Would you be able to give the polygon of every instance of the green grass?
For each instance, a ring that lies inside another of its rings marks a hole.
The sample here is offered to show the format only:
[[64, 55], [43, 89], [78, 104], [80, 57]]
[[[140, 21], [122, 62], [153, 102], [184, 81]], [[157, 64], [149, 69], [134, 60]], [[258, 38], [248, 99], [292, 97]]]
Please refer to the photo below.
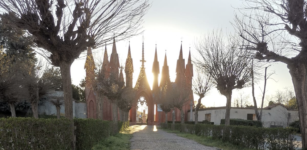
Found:
[[201, 137], [193, 134], [183, 133], [180, 132], [175, 130], [163, 129], [163, 130], [168, 132], [170, 133], [174, 133], [179, 136], [182, 137], [193, 140], [203, 145], [207, 146], [214, 147], [224, 150], [255, 150], [253, 149], [245, 148], [240, 146], [234, 145], [230, 143], [219, 141], [221, 140], [213, 140], [212, 138], [208, 137]]
[[103, 141], [100, 142], [91, 149], [93, 150], [129, 150], [130, 148], [130, 139], [132, 138], [132, 134], [130, 130], [129, 129], [125, 129], [127, 130], [121, 132], [114, 136], [111, 136]]

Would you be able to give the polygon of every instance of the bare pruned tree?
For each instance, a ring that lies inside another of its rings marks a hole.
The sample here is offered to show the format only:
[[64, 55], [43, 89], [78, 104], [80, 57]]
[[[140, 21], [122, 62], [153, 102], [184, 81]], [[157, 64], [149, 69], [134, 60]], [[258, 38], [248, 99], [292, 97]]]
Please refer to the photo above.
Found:
[[168, 82], [165, 86], [161, 88], [161, 89], [157, 95], [156, 97], [157, 103], [159, 103], [162, 110], [165, 114], [165, 122], [167, 125], [168, 119], [168, 113], [172, 110], [172, 106], [173, 107], [169, 97], [170, 97], [170, 93], [167, 93], [167, 90], [170, 83]]
[[252, 78], [252, 94], [254, 105], [255, 113], [258, 121], [261, 121], [262, 115], [262, 113], [264, 102], [266, 91], [267, 80], [274, 74], [274, 72], [272, 73], [267, 74], [267, 70], [269, 66], [267, 66], [266, 68], [265, 66], [264, 81], [264, 86], [262, 92], [262, 96], [261, 103], [260, 112], [258, 112], [257, 102], [255, 94], [255, 89], [254, 74], [253, 67], [252, 70], [252, 74], [251, 72]]
[[225, 96], [227, 100], [226, 105], [225, 121], [225, 125], [229, 125], [230, 118], [230, 114], [232, 91], [234, 89], [239, 89], [243, 88], [246, 83], [250, 81], [251, 63], [251, 58], [247, 56], [251, 55], [246, 51], [241, 51], [239, 47], [239, 42], [236, 37], [230, 36], [229, 35], [227, 39], [223, 37], [221, 31], [219, 32], [214, 32], [210, 35], [205, 38], [196, 45], [196, 48], [200, 57], [195, 62], [198, 68], [204, 72], [212, 78], [213, 82], [216, 86], [220, 93]]
[[71, 1], [59, 0], [2, 0], [0, 3], [0, 7], [3, 12], [1, 16], [5, 23], [26, 30], [36, 38], [35, 42], [38, 47], [42, 48], [50, 53], [49, 58], [53, 65], [60, 67], [63, 84], [65, 107], [65, 116], [73, 120], [72, 97], [71, 80], [70, 67], [74, 60], [79, 57], [79, 55], [89, 47], [98, 47], [105, 43], [110, 41], [114, 36], [119, 40], [130, 37], [139, 33], [143, 16], [148, 7], [147, 0], [117, 0], [119, 1], [109, 0], [104, 1], [98, 0], [94, 0], [90, 1], [86, 0], [75, 0]]
[[125, 87], [122, 93], [121, 98], [118, 103], [118, 107], [123, 111], [123, 117], [122, 115], [123, 121], [128, 121], [128, 113], [132, 106], [134, 99], [135, 101], [137, 97], [136, 92], [136, 90], [130, 87]]
[[[270, 61], [278, 61], [287, 64], [292, 80], [298, 105], [301, 131], [302, 131], [302, 148], [307, 149], [307, 132], [305, 129], [307, 126], [307, 114], [305, 113], [307, 108], [307, 84], [305, 79], [307, 75], [306, 68], [307, 70], [307, 40], [306, 38], [307, 32], [306, 0], [247, 0], [247, 6], [248, 10], [253, 10], [252, 14], [249, 12], [242, 11], [242, 15], [246, 16], [241, 19], [237, 18], [235, 21], [235, 25], [240, 36], [249, 43], [245, 48], [254, 52], [256, 59]], [[279, 46], [281, 44], [285, 45], [287, 46]]]
[[[167, 92], [167, 100], [168, 98], [170, 102], [170, 106], [172, 106], [174, 112], [174, 108], [176, 108], [180, 110], [180, 116], [181, 124], [184, 124], [184, 114], [183, 107], [186, 103], [190, 101], [191, 100], [187, 98], [191, 95], [189, 94], [194, 94], [190, 91], [192, 90], [187, 90], [185, 86], [183, 86], [181, 87], [174, 83], [170, 83], [171, 87], [170, 87], [166, 90]], [[173, 113], [173, 125], [174, 123], [174, 117], [175, 117]]]
[[[102, 95], [106, 96], [112, 103], [112, 119], [114, 126], [117, 126], [118, 124], [118, 104], [120, 100], [125, 88], [124, 85], [125, 84], [124, 81], [119, 80], [115, 75], [111, 75], [108, 77], [106, 77], [104, 72], [99, 72], [97, 76], [96, 80], [94, 83], [94, 87], [96, 91]], [[117, 133], [118, 128], [113, 128], [114, 133]]]
[[213, 85], [211, 80], [211, 76], [207, 77], [207, 79], [206, 80], [205, 76], [200, 73], [200, 71], [199, 70], [196, 78], [193, 82], [193, 89], [195, 94], [199, 96], [199, 98], [197, 102], [197, 104], [195, 108], [195, 124], [199, 123], [198, 122], [198, 112], [200, 108], [202, 105], [201, 101], [210, 90], [212, 89]]

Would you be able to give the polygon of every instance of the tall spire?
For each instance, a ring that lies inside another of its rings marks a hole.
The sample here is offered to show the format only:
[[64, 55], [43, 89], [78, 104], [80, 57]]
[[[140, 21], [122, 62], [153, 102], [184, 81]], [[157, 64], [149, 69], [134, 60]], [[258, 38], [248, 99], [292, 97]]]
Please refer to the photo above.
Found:
[[153, 91], [157, 91], [158, 89], [158, 76], [160, 72], [159, 69], [159, 64], [157, 56], [157, 46], [156, 44], [155, 53], [154, 60], [152, 70], [153, 76], [154, 74], [153, 87]]
[[157, 56], [157, 46], [155, 49], [154, 61], [153, 64], [152, 73], [157, 74], [159, 74], [160, 73], [159, 68], [159, 64]]
[[85, 68], [86, 72], [85, 87], [86, 96], [88, 96], [89, 92], [92, 88], [93, 81], [95, 77], [95, 66], [94, 59], [93, 59], [91, 47], [88, 47], [87, 52], [87, 56], [84, 68]]
[[160, 87], [164, 87], [166, 85], [170, 83], [169, 68], [167, 64], [167, 56], [165, 52], [164, 64], [162, 68], [162, 72], [161, 76]]
[[183, 59], [182, 48], [182, 40], [181, 43], [180, 50], [179, 59]]
[[191, 51], [189, 51], [189, 54], [188, 61], [186, 65], [185, 76], [188, 78], [192, 78], [193, 76], [193, 65], [191, 59]]
[[185, 78], [184, 80], [185, 76], [185, 60], [183, 59], [182, 48], [182, 41], [181, 43], [179, 55], [179, 57], [177, 61], [176, 72], [177, 74], [175, 82], [179, 85], [180, 85], [180, 86], [184, 84]]
[[125, 66], [126, 80], [126, 86], [132, 88], [133, 72], [134, 72], [133, 65], [133, 61], [131, 56], [130, 41], [129, 44], [128, 53]]
[[115, 38], [113, 38], [113, 44], [111, 56], [110, 61], [110, 71], [113, 76], [117, 78], [119, 74], [119, 60], [117, 51], [116, 47]]
[[165, 52], [164, 65], [162, 66], [168, 66], [167, 61], [167, 56]]
[[142, 68], [146, 68], [144, 66], [145, 61], [146, 62], [144, 58], [144, 40], [142, 43], [142, 60], [140, 60], [142, 63]]
[[110, 67], [109, 64], [108, 56], [107, 49], [106, 45], [105, 44], [105, 49], [103, 61], [101, 68], [101, 73], [103, 73], [104, 77], [107, 78], [108, 78], [109, 74], [109, 72], [110, 68], [108, 67]]

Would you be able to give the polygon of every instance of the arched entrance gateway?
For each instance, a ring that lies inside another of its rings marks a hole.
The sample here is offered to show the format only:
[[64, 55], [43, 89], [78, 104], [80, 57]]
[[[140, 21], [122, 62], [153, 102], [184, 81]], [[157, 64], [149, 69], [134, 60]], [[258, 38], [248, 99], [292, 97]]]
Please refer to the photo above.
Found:
[[[130, 44], [128, 50], [128, 55], [126, 61], [125, 67], [126, 83], [126, 87], [130, 87], [137, 90], [137, 96], [135, 100], [133, 100], [132, 106], [129, 112], [129, 116], [130, 124], [134, 124], [137, 123], [137, 108], [140, 98], [147, 102], [143, 105], [147, 105], [148, 109], [148, 113], [146, 116], [146, 121], [149, 125], [158, 124], [165, 121], [165, 113], [158, 108], [157, 100], [155, 98], [155, 93], [159, 92], [160, 87], [162, 87], [169, 83], [173, 85], [183, 85], [179, 83], [185, 82], [186, 89], [191, 89], [191, 92], [188, 103], [187, 101], [183, 106], [183, 110], [185, 115], [185, 121], [188, 121], [187, 111], [191, 109], [191, 105], [190, 104], [194, 102], [192, 88], [193, 66], [191, 62], [191, 57], [189, 53], [189, 55], [187, 63], [185, 67], [185, 60], [183, 59], [182, 48], [181, 44], [179, 55], [179, 59], [177, 61], [176, 72], [177, 76], [176, 79], [175, 84], [171, 83], [169, 75], [169, 70], [167, 62], [167, 58], [165, 54], [164, 63], [162, 69], [160, 85], [158, 83], [158, 77], [160, 73], [160, 69], [158, 60], [157, 55], [157, 48], [155, 51], [154, 60], [152, 70], [153, 75], [154, 79], [152, 89], [150, 87], [148, 82], [144, 64], [146, 62], [144, 58], [144, 43], [142, 43], [142, 58], [141, 60], [142, 64], [138, 78], [134, 87], [132, 86], [133, 80], [133, 74], [134, 70], [131, 55]], [[113, 40], [113, 45], [110, 62], [108, 59], [108, 55], [106, 50], [105, 52], [103, 62], [101, 70], [105, 70], [105, 72], [113, 72], [113, 74], [119, 74], [117, 69], [113, 68], [119, 68], [119, 63], [115, 40]], [[88, 51], [88, 54], [85, 67], [86, 71], [86, 91], [92, 88], [92, 83], [90, 82], [93, 77], [94, 80], [94, 71], [92, 66], [95, 66], [92, 55], [91, 51]], [[94, 92], [86, 92], [86, 99], [88, 112], [87, 116], [90, 118], [97, 118], [92, 116], [92, 114], [98, 114], [97, 109], [92, 108], [92, 104], [90, 100], [93, 100], [95, 106], [97, 107], [95, 102], [97, 98]], [[110, 105], [110, 101], [104, 96], [103, 105], [103, 120], [112, 120], [112, 111]], [[180, 113], [178, 109], [175, 109], [175, 120], [180, 122]], [[171, 121], [172, 117], [172, 113], [168, 113], [168, 121]], [[124, 80], [121, 72], [120, 78]], [[89, 109], [93, 110], [89, 114]]]

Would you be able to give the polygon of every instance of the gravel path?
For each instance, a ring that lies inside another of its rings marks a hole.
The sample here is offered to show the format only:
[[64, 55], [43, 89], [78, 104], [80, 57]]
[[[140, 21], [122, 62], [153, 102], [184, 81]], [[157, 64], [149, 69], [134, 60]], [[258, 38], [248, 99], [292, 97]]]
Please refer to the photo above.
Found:
[[131, 127], [134, 133], [132, 139], [130, 140], [131, 144], [131, 150], [216, 150], [216, 148], [204, 146], [194, 141], [181, 137], [178, 136], [172, 133], [168, 133], [162, 130], [156, 128], [156, 126], [137, 125], [131, 126]]

